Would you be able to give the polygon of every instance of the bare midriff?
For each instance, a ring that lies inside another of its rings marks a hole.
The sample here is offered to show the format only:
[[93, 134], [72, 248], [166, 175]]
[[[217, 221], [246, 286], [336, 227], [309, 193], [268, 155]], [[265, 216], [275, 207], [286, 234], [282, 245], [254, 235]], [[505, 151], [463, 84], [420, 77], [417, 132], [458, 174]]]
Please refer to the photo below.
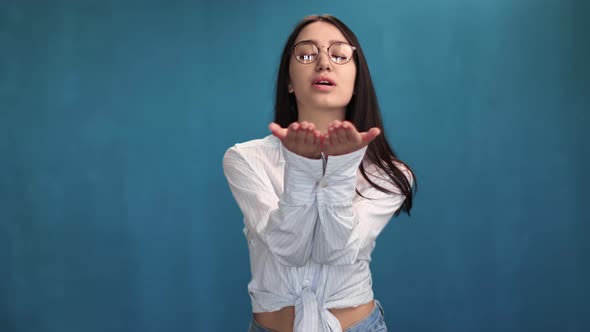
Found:
[[[278, 332], [292, 332], [293, 330], [295, 314], [294, 306], [289, 306], [273, 312], [254, 313], [254, 318], [258, 324], [270, 330]], [[328, 309], [338, 320], [343, 330], [366, 318], [371, 313], [375, 306], [374, 300], [370, 302], [356, 307], [333, 309]]]

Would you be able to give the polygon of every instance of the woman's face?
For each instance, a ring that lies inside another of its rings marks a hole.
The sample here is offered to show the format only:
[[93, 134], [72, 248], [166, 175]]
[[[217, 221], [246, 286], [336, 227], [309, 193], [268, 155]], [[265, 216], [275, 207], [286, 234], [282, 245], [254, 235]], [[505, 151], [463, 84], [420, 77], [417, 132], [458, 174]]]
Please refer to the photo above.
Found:
[[336, 64], [329, 59], [328, 48], [335, 42], [348, 42], [339, 29], [329, 23], [319, 21], [310, 24], [301, 30], [295, 41], [294, 45], [302, 41], [313, 41], [319, 48], [319, 56], [314, 62], [307, 64], [300, 63], [291, 55], [289, 70], [290, 81], [289, 92], [295, 94], [298, 108], [315, 109], [344, 109], [352, 99], [356, 74], [356, 65], [353, 59], [344, 64]]

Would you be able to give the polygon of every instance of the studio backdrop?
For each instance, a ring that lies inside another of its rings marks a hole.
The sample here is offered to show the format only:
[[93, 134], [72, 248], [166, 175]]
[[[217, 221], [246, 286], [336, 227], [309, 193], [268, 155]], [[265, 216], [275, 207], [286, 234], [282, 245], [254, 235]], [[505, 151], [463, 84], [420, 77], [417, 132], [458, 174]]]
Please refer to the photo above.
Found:
[[411, 216], [395, 217], [378, 239], [372, 262], [374, 292], [385, 308], [385, 319], [391, 331], [460, 332], [590, 331], [589, 204], [590, 5], [584, 0], [269, 1], [146, 1], [4, 0], [0, 2], [0, 332], [245, 331], [252, 316], [247, 289], [250, 273], [241, 212], [231, 195], [221, 167], [224, 151], [235, 143], [266, 136], [273, 117], [274, 88], [281, 49], [295, 23], [308, 14], [329, 13], [341, 18], [357, 35], [366, 54], [383, 113], [385, 132], [400, 158], [415, 170], [419, 186]]

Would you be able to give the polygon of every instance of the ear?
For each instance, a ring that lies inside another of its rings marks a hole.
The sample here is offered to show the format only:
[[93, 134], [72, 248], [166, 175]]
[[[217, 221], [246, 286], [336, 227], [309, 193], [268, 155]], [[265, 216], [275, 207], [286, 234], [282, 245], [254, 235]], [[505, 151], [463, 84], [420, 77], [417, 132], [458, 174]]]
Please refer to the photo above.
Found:
[[288, 91], [289, 93], [293, 93], [294, 91], [294, 89], [291, 83], [289, 83], [288, 86]]

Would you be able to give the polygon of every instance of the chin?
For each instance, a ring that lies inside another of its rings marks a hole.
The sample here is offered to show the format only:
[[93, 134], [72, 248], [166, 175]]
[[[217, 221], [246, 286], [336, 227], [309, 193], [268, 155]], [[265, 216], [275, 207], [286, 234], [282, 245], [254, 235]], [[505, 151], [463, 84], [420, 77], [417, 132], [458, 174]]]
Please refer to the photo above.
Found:
[[316, 100], [313, 104], [313, 106], [317, 108], [330, 109], [342, 109], [346, 108], [350, 100], [342, 101], [344, 100], [328, 100], [322, 99], [324, 100]]

